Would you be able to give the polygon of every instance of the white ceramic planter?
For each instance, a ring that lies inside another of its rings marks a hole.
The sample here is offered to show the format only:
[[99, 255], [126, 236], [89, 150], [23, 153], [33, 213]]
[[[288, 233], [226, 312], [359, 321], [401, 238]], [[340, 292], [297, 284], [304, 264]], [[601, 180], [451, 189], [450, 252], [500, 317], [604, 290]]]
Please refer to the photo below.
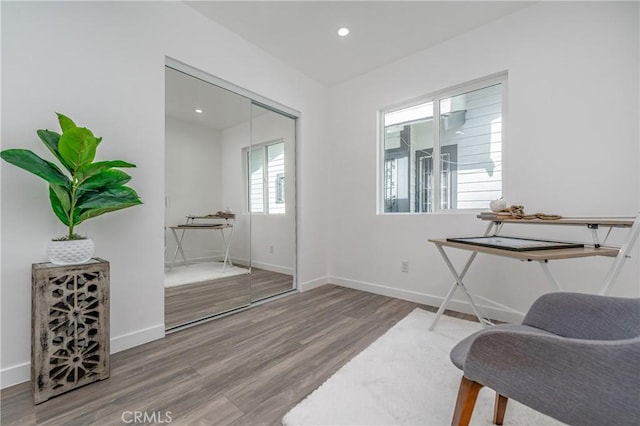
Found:
[[94, 251], [94, 244], [92, 240], [87, 238], [87, 239], [78, 240], [56, 241], [50, 241], [47, 248], [47, 253], [50, 263], [57, 265], [70, 265], [86, 263], [88, 261], [92, 258]]

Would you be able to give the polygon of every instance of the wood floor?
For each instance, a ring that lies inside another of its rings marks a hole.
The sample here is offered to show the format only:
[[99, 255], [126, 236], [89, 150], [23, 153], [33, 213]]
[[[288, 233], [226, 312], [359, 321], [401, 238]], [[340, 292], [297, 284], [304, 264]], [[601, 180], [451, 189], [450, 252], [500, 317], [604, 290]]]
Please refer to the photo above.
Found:
[[[130, 423], [136, 412], [154, 418], [157, 423], [167, 423], [167, 415], [171, 417], [171, 425], [279, 425], [283, 416], [302, 399], [321, 384], [350, 359], [369, 345], [419, 304], [330, 285], [326, 285], [304, 293], [298, 293], [168, 335], [163, 339], [111, 355], [111, 377], [59, 396], [34, 407], [29, 382], [1, 390], [1, 425], [112, 425]], [[457, 317], [472, 318], [459, 313]]]
[[165, 327], [169, 329], [233, 309], [244, 306], [256, 301], [291, 290], [293, 286], [293, 276], [269, 271], [253, 267], [250, 275], [238, 275], [200, 283], [165, 288]]

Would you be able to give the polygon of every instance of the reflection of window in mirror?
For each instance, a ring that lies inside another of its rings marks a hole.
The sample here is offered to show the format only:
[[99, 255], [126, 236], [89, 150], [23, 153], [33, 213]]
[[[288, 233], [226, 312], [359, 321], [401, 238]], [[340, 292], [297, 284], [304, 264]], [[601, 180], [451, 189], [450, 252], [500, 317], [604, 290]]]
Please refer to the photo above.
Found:
[[250, 213], [285, 214], [285, 194], [284, 190], [285, 168], [284, 141], [280, 140], [255, 146], [250, 149], [244, 148], [247, 165], [247, 180], [248, 196], [247, 205]]
[[275, 182], [276, 186], [275, 197], [275, 203], [278, 204], [284, 204], [284, 173], [278, 173], [276, 176], [276, 180]]

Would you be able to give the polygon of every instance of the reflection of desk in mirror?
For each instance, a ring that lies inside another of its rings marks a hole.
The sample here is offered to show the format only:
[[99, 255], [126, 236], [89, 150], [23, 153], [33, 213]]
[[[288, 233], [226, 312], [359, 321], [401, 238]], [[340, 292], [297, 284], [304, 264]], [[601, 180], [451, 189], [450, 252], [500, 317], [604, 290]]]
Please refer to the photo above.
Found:
[[[229, 254], [233, 233], [233, 227], [235, 218], [235, 214], [218, 212], [220, 213], [200, 216], [188, 216], [185, 224], [170, 226], [172, 233], [177, 244], [170, 266], [172, 269], [179, 252], [186, 266], [188, 263], [182, 246], [185, 234], [187, 230], [210, 230], [219, 231], [223, 241], [223, 250], [224, 254], [223, 267], [222, 271], [224, 272], [227, 264], [233, 267]], [[218, 222], [211, 222], [212, 220]], [[178, 237], [178, 230], [180, 234]]]

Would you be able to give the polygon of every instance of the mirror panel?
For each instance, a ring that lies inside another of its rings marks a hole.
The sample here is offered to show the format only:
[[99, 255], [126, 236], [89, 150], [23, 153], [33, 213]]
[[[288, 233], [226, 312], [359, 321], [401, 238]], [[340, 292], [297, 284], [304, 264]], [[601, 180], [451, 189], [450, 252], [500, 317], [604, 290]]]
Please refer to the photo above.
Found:
[[296, 126], [295, 119], [254, 103], [251, 108], [252, 115], [251, 126], [251, 148], [245, 153], [247, 164], [248, 199], [247, 204], [251, 217], [251, 301], [254, 302], [295, 289], [295, 148]]
[[244, 169], [242, 151], [250, 142], [251, 101], [244, 97], [166, 66], [165, 95], [165, 196], [165, 328], [170, 329], [250, 304], [250, 215], [246, 214]]

